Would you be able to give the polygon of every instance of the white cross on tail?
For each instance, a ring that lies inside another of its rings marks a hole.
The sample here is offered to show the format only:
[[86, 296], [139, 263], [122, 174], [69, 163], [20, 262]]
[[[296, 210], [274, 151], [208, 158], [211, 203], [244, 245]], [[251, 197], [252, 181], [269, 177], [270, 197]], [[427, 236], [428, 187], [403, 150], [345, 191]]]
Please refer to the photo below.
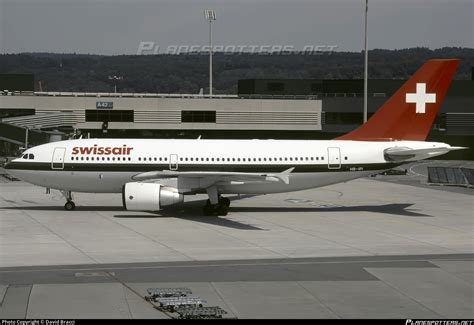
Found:
[[407, 93], [406, 96], [406, 103], [416, 103], [416, 113], [425, 113], [426, 107], [426, 103], [436, 103], [436, 93], [426, 93], [426, 83], [417, 83], [416, 86], [416, 93]]

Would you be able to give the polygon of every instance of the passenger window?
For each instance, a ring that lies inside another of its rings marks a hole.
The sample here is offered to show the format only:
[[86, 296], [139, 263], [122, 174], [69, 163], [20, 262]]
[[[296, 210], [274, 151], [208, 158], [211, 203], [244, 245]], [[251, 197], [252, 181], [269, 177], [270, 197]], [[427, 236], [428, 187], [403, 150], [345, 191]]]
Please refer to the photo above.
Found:
[[29, 154], [29, 159], [34, 159], [34, 155], [33, 154]]

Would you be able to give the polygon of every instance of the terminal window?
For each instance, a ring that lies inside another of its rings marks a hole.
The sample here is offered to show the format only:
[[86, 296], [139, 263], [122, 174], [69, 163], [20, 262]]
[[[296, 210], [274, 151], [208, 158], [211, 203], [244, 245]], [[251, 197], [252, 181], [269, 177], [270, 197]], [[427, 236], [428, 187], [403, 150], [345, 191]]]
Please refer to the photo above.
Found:
[[278, 82], [269, 82], [267, 85], [268, 90], [271, 91], [284, 91], [284, 83]]
[[134, 110], [86, 110], [86, 122], [134, 122]]
[[182, 111], [181, 114], [181, 122], [184, 123], [216, 123], [216, 111]]
[[35, 115], [35, 109], [0, 109], [0, 119], [5, 118], [16, 117], [32, 115]]

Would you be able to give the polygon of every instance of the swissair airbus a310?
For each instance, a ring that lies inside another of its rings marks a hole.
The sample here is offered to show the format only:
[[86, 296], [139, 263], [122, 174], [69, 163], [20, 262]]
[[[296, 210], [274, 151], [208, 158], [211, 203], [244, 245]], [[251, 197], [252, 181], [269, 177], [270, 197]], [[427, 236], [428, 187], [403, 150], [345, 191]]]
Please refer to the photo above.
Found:
[[61, 191], [66, 199], [65, 210], [73, 210], [72, 192], [110, 193], [122, 193], [123, 205], [126, 210], [155, 211], [167, 206], [183, 202], [185, 195], [207, 193], [209, 198], [203, 209], [204, 215], [227, 215], [230, 200], [222, 194], [264, 194], [294, 191], [325, 186], [374, 174], [408, 162], [434, 157], [459, 148], [444, 143], [424, 142], [455, 72], [459, 60], [451, 59], [428, 61], [383, 104], [368, 122], [351, 132], [333, 140], [221, 140], [131, 139], [76, 139], [45, 144], [26, 150], [21, 157], [14, 159], [5, 167], [10, 174], [32, 184]]

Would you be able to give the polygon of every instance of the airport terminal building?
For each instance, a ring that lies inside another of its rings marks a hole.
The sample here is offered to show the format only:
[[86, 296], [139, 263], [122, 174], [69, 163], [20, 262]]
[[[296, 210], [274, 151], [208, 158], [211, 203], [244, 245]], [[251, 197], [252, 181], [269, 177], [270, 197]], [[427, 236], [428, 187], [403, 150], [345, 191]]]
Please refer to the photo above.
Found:
[[[207, 95], [183, 94], [119, 93], [39, 92], [22, 89], [18, 91], [5, 88], [0, 97], [0, 140], [19, 145], [33, 145], [78, 135], [94, 137], [169, 138], [263, 138], [330, 139], [354, 129], [362, 122], [363, 80], [328, 80], [252, 79], [238, 81], [238, 95], [216, 95], [211, 98]], [[471, 146], [474, 138], [474, 80], [452, 82], [433, 127], [429, 140], [447, 142], [453, 145]], [[368, 105], [369, 118], [402, 84], [404, 80], [369, 80]]]

